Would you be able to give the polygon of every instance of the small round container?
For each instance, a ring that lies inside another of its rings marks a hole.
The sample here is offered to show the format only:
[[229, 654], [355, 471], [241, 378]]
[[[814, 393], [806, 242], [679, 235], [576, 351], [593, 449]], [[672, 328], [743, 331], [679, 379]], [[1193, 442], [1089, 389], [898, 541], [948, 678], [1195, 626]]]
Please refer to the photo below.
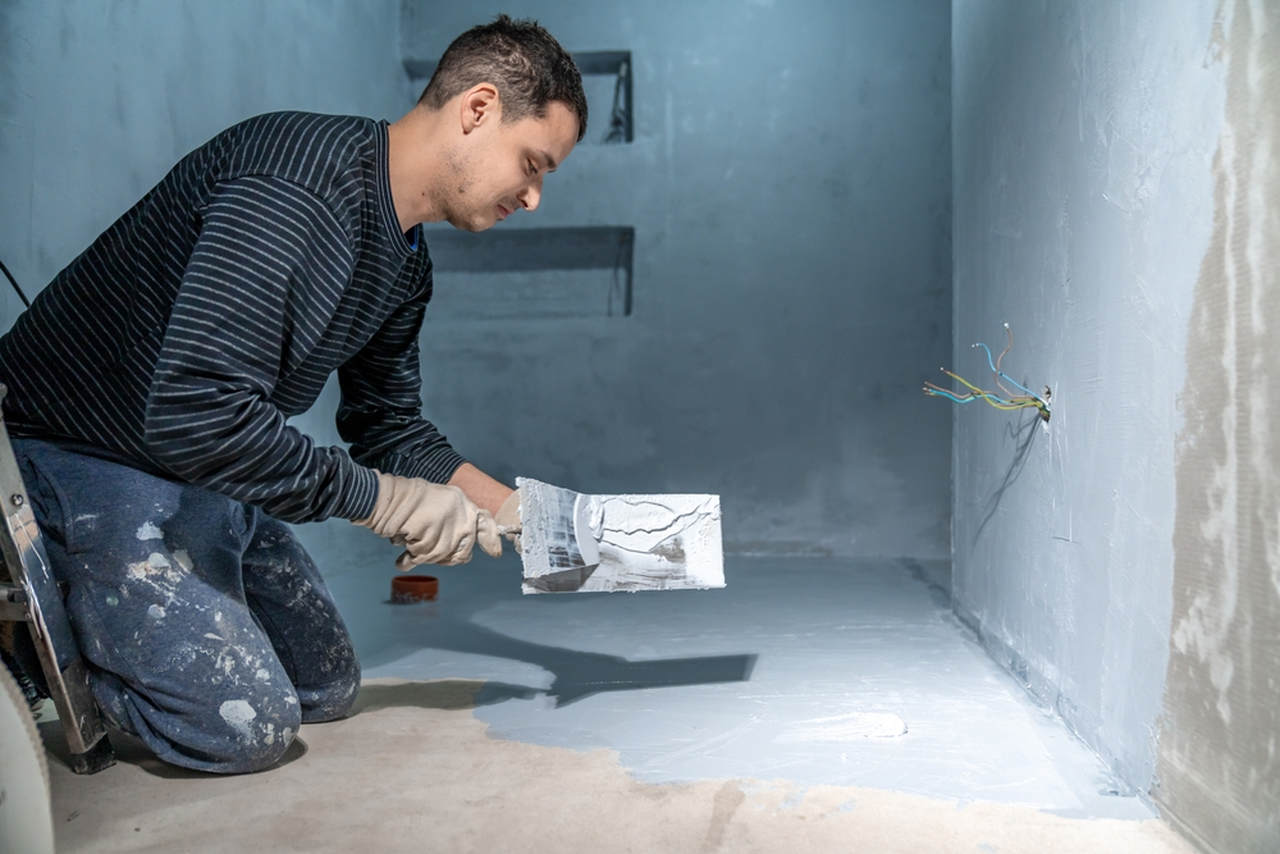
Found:
[[409, 574], [393, 576], [391, 590], [391, 599], [393, 603], [401, 604], [425, 601], [433, 601], [437, 598], [439, 587], [439, 579], [433, 576]]

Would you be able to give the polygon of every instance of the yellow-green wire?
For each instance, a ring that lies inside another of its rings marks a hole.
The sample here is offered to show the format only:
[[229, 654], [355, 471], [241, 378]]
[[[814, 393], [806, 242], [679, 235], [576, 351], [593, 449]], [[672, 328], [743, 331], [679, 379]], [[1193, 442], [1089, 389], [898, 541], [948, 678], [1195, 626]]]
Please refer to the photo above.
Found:
[[1025, 408], [1037, 407], [1043, 415], [1046, 411], [1044, 403], [1038, 398], [1033, 396], [1023, 399], [1007, 400], [980, 388], [952, 371], [942, 368], [942, 372], [959, 382], [972, 391], [966, 398], [960, 398], [935, 386], [931, 389], [926, 387], [925, 392], [933, 396], [944, 396], [958, 403], [966, 403], [973, 399], [980, 398], [996, 409], [1004, 411], [1012, 411]]

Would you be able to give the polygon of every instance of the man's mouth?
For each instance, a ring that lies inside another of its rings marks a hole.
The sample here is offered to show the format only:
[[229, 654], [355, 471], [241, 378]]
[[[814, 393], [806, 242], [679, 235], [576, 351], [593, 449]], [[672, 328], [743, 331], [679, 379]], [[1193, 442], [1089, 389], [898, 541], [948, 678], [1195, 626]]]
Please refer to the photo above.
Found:
[[497, 205], [498, 217], [499, 220], [503, 220], [512, 213], [512, 210], [500, 204]]

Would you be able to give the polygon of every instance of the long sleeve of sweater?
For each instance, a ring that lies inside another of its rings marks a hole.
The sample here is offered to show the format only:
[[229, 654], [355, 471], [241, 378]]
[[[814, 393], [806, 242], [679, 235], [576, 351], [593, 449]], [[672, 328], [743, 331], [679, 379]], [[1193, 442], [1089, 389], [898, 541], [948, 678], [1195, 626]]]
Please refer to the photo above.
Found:
[[199, 237], [187, 264], [164, 335], [146, 403], [143, 439], [153, 457], [180, 478], [259, 506], [284, 521], [312, 521], [334, 516], [357, 518], [367, 514], [376, 496], [376, 475], [340, 448], [321, 446], [286, 422], [284, 414], [271, 402], [273, 389], [287, 366], [292, 340], [305, 337], [304, 324], [322, 322], [303, 309], [311, 297], [342, 292], [353, 263], [348, 239], [326, 203], [307, 190], [280, 178], [249, 176], [219, 184], [203, 212]]
[[363, 464], [385, 472], [445, 483], [465, 460], [452, 448], [445, 437], [421, 412], [418, 336], [430, 291], [429, 287], [394, 313], [365, 348], [338, 370], [342, 399], [336, 421], [340, 436], [350, 444], [353, 457]]

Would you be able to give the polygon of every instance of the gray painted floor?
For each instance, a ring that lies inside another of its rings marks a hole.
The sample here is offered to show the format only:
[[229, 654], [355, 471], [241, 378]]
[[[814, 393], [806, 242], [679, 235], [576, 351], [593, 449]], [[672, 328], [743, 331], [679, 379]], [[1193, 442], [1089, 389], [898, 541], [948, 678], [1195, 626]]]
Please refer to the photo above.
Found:
[[[431, 569], [442, 580], [439, 601], [410, 605], [388, 604], [394, 550], [364, 532], [328, 524], [304, 529], [303, 536], [326, 574], [356, 639], [367, 678], [437, 679], [447, 677], [487, 680], [474, 711], [495, 737], [557, 747], [613, 749], [636, 779], [656, 783], [728, 777], [791, 781], [803, 785], [857, 785], [951, 799], [1019, 804], [1070, 817], [1151, 818], [1154, 812], [1137, 798], [1113, 795], [1120, 787], [1098, 760], [992, 662], [948, 610], [944, 567], [904, 561], [728, 556], [724, 590], [650, 593], [521, 596], [518, 558], [478, 559], [466, 567]], [[874, 734], [896, 714], [906, 726], [905, 735]]]

